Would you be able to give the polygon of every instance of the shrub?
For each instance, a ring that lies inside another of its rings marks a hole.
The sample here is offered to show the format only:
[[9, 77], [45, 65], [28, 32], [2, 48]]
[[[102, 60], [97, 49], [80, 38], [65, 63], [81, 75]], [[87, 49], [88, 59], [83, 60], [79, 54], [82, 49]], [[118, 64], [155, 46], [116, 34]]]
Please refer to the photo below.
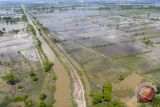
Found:
[[124, 107], [124, 104], [122, 103], [118, 100], [113, 100], [111, 103], [112, 106], [115, 107]]
[[7, 75], [2, 77], [3, 81], [4, 80], [9, 84], [14, 85], [15, 83], [16, 77], [12, 74], [14, 73], [11, 73], [7, 74]]
[[146, 107], [146, 105], [144, 104], [142, 104], [138, 107]]
[[16, 88], [21, 89], [24, 87], [22, 85], [17, 85], [19, 86]]
[[36, 74], [32, 71], [30, 71], [29, 76], [34, 77], [32, 76], [36, 76]]
[[33, 76], [32, 79], [34, 81], [38, 81], [38, 78], [35, 76]]
[[120, 82], [121, 81], [125, 79], [125, 76], [121, 74], [119, 77]]
[[29, 107], [33, 105], [33, 101], [30, 99], [26, 99], [24, 102], [27, 107]]
[[57, 80], [57, 76], [55, 74], [53, 77], [53, 80]]
[[21, 96], [17, 96], [13, 98], [13, 101], [17, 102], [21, 102], [26, 100], [28, 97], [27, 95], [23, 95]]
[[45, 101], [39, 101], [38, 106], [39, 107], [47, 107], [45, 103], [43, 102]]
[[52, 63], [47, 60], [43, 62], [43, 64], [45, 71], [46, 72], [50, 71], [53, 65], [53, 63]]
[[91, 93], [91, 96], [93, 100], [93, 104], [97, 104], [102, 102], [103, 98], [102, 93], [97, 91], [95, 91]]
[[31, 70], [29, 74], [29, 75], [32, 79], [34, 81], [38, 81], [38, 79], [35, 73]]
[[43, 91], [41, 94], [40, 92], [39, 99], [42, 100], [43, 100], [47, 97], [45, 93]]

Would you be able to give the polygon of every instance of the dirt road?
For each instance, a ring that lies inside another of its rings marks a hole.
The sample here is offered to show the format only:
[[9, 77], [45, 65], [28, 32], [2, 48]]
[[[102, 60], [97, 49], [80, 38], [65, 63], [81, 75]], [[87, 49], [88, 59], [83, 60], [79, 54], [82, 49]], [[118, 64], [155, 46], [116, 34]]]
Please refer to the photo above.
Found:
[[49, 61], [53, 62], [54, 64], [54, 70], [57, 77], [58, 77], [56, 81], [56, 91], [54, 97], [55, 95], [56, 104], [55, 102], [54, 107], [72, 107], [72, 100], [71, 93], [70, 82], [69, 77], [64, 67], [63, 66], [56, 57], [52, 50], [50, 48], [48, 44], [40, 34], [37, 28], [34, 24], [33, 21], [32, 21], [30, 16], [24, 7], [22, 6], [23, 9], [25, 14], [26, 14], [29, 24], [31, 24], [34, 28], [36, 32], [36, 37], [40, 40], [42, 44], [42, 48], [47, 57], [48, 57]]

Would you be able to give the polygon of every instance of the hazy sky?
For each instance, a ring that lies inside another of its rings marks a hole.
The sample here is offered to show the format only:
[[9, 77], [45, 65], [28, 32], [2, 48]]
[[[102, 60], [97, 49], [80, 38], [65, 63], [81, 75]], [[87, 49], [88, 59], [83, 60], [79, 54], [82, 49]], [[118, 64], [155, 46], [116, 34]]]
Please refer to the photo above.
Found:
[[108, 2], [113, 1], [120, 1], [118, 2], [125, 1], [132, 1], [145, 2], [160, 2], [160, 0], [0, 0], [1, 1], [34, 1], [32, 2], [45, 1], [43, 2], [48, 1], [52, 1], [50, 2], [59, 1], [110, 1]]

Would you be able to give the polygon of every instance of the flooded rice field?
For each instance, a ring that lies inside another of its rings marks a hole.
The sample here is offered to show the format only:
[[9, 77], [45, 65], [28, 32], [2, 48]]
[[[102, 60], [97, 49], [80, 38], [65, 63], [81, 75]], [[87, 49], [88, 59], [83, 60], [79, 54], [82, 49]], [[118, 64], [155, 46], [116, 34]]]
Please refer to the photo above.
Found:
[[[52, 31], [56, 32], [56, 35], [52, 35], [54, 38], [55, 36], [61, 40], [60, 44], [69, 55], [83, 68], [85, 73], [89, 79], [91, 84], [92, 88], [99, 87], [95, 84], [101, 84], [105, 81], [116, 80], [117, 76], [123, 73], [129, 73], [136, 72], [136, 73], [149, 75], [158, 79], [156, 75], [160, 75], [160, 71], [155, 71], [160, 65], [160, 61], [158, 55], [160, 53], [159, 49], [160, 45], [160, 33], [158, 25], [159, 22], [154, 20], [150, 20], [150, 18], [147, 18], [148, 13], [144, 10], [139, 13], [136, 12], [136, 10], [127, 11], [120, 11], [118, 12], [114, 10], [113, 12], [108, 10], [104, 11], [94, 10], [78, 10], [74, 9], [76, 10], [71, 10], [59, 12], [45, 13], [37, 14], [37, 17], [42, 24], [47, 27]], [[159, 17], [159, 13], [157, 11], [152, 15], [151, 13], [150, 17]]]

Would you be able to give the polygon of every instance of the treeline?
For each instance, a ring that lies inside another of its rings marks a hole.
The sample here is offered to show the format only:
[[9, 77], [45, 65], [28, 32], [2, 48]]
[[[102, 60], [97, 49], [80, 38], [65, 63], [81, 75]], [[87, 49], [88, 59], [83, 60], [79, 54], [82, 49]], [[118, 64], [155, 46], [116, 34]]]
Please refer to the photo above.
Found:
[[20, 17], [15, 17], [17, 18], [9, 16], [5, 17], [0, 17], [0, 20], [4, 20], [6, 23], [15, 24], [18, 22], [23, 21], [25, 21], [26, 23], [27, 19], [25, 15], [24, 15]]

